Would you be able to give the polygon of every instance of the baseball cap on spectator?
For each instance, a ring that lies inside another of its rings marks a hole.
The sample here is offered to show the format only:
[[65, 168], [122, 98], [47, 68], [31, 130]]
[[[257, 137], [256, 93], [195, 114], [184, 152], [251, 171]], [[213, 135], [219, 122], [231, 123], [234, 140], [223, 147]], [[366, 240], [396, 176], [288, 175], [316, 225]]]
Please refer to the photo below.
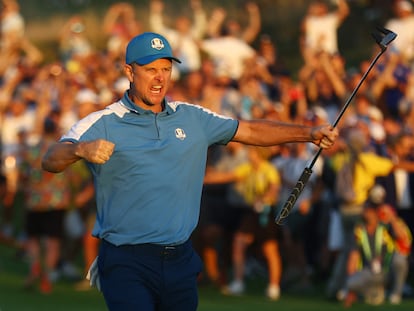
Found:
[[373, 123], [369, 125], [369, 133], [372, 139], [373, 139], [378, 142], [381, 142], [385, 140], [386, 138], [386, 132], [382, 124], [377, 122], [373, 122]]
[[165, 58], [181, 63], [179, 59], [173, 56], [172, 49], [169, 43], [166, 38], [159, 34], [151, 32], [145, 32], [133, 38], [128, 44], [126, 50], [126, 63], [129, 64], [136, 63], [140, 65], [145, 65], [150, 63], [158, 59]]
[[375, 106], [370, 106], [368, 109], [368, 115], [370, 119], [378, 122], [382, 122], [383, 120], [383, 114], [379, 108]]
[[78, 104], [89, 103], [99, 104], [98, 97], [98, 96], [93, 90], [86, 88], [79, 90], [77, 94], [76, 95], [75, 99]]

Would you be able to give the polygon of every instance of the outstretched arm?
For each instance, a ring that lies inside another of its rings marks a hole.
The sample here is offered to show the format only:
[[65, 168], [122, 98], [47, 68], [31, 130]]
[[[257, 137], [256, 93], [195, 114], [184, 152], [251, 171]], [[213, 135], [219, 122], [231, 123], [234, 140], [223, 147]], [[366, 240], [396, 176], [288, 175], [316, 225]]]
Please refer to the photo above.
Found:
[[301, 125], [285, 123], [268, 120], [241, 120], [237, 131], [233, 139], [235, 141], [246, 144], [264, 146], [269, 146], [293, 142], [311, 142], [323, 148], [328, 148], [333, 145], [338, 136], [338, 130], [330, 125], [312, 127]]

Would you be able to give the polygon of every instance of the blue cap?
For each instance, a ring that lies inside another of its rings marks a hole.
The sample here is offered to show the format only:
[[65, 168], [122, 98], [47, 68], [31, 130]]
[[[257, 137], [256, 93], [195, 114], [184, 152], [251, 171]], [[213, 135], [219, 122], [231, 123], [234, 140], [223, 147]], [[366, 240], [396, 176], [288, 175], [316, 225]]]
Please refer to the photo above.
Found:
[[170, 45], [166, 38], [159, 34], [151, 32], [145, 32], [133, 38], [128, 44], [126, 50], [126, 63], [131, 64], [135, 62], [140, 65], [145, 65], [150, 63], [156, 60], [161, 58], [165, 58], [173, 60], [181, 64], [181, 61], [173, 56], [172, 50]]

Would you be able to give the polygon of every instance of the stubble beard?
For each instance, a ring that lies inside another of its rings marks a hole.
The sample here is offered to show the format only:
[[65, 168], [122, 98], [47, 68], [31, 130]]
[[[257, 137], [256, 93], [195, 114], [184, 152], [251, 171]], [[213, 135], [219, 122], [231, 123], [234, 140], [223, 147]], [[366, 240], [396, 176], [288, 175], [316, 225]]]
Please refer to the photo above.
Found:
[[143, 98], [141, 99], [144, 104], [145, 105], [149, 107], [152, 107], [156, 105], [153, 103], [153, 102], [146, 98]]
[[134, 102], [134, 99], [138, 101], [138, 102], [142, 102], [145, 106], [149, 107], [153, 107], [157, 105], [147, 97], [138, 96], [137, 92], [133, 91], [130, 91], [130, 97], [133, 102]]

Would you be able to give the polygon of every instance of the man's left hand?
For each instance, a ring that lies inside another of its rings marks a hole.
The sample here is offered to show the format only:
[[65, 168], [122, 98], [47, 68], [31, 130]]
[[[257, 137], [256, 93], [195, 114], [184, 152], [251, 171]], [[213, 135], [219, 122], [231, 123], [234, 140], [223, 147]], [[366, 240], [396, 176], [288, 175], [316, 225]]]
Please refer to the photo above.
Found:
[[330, 125], [326, 125], [322, 126], [314, 127], [311, 132], [311, 135], [313, 139], [312, 142], [318, 146], [324, 149], [332, 147], [339, 135], [338, 129]]

